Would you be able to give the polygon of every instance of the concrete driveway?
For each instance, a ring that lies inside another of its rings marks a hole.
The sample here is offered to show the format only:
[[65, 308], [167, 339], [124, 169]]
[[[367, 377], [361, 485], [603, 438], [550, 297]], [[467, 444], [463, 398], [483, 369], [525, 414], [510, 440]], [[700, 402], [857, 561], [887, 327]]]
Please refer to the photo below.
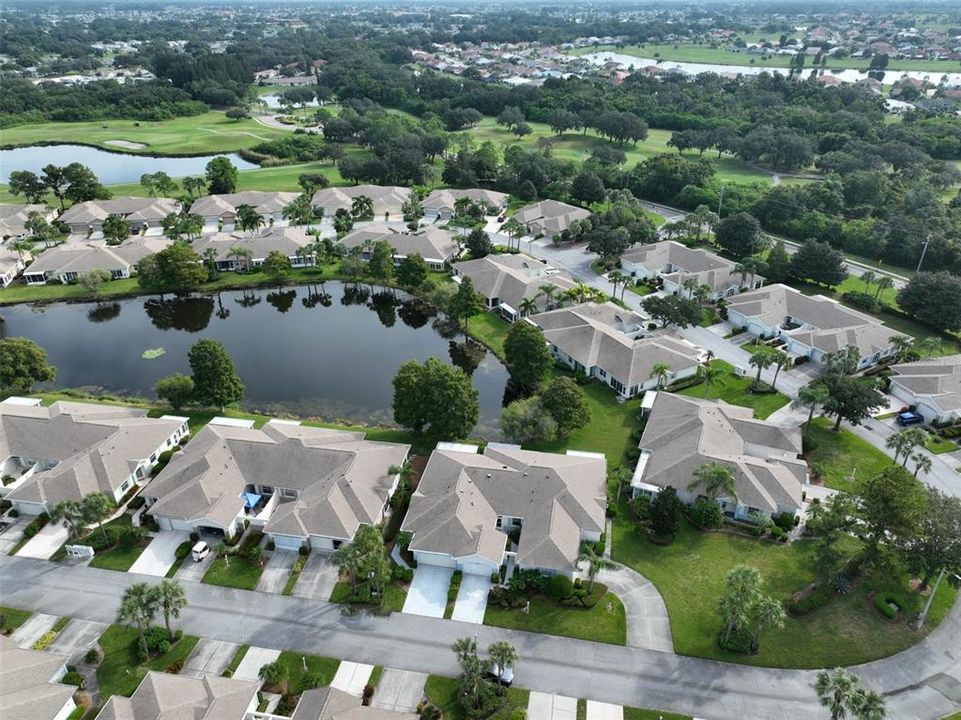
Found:
[[330, 686], [357, 697], [362, 697], [364, 689], [370, 678], [374, 665], [346, 661], [342, 660], [332, 681]]
[[472, 574], [464, 574], [461, 583], [455, 603], [452, 616], [453, 620], [478, 624], [483, 624], [491, 583], [490, 577]]
[[576, 720], [577, 712], [577, 698], [532, 691], [529, 696], [528, 713], [528, 720]]
[[243, 659], [232, 676], [237, 679], [259, 681], [259, 672], [262, 666], [273, 662], [281, 655], [279, 650], [263, 648], [264, 647], [250, 646]]
[[331, 563], [329, 555], [319, 553], [315, 551], [309, 557], [307, 562], [302, 571], [293, 591], [294, 596], [308, 599], [328, 601], [338, 578], [338, 569]]
[[282, 594], [291, 570], [298, 556], [298, 552], [275, 550], [271, 555], [266, 564], [257, 585], [256, 590], [263, 592], [268, 592]]
[[175, 553], [177, 546], [189, 540], [189, 534], [183, 532], [163, 531], [153, 537], [150, 543], [130, 567], [128, 572], [150, 575], [163, 578], [176, 560]]
[[410, 713], [415, 711], [423, 696], [427, 678], [427, 674], [389, 668], [385, 668], [377, 687], [372, 703], [374, 707], [400, 712]]
[[179, 581], [190, 581], [201, 582], [204, 575], [216, 557], [213, 549], [217, 543], [211, 543], [211, 539], [206, 539], [211, 548], [211, 552], [201, 562], [196, 562], [189, 556], [180, 567], [173, 578]]
[[28, 522], [27, 518], [22, 516], [12, 520], [10, 525], [0, 535], [0, 554], [8, 555], [13, 548], [19, 543], [23, 536], [23, 531]]
[[421, 564], [416, 570], [403, 609], [404, 613], [419, 615], [438, 618], [443, 618], [446, 607], [448, 590], [454, 569]]
[[586, 720], [623, 720], [624, 717], [623, 706], [595, 701], [586, 700]]
[[58, 616], [49, 614], [37, 613], [30, 617], [18, 628], [10, 635], [11, 639], [21, 648], [28, 649], [47, 632], [52, 629], [58, 620]]
[[201, 638], [186, 661], [180, 674], [196, 678], [201, 678], [205, 675], [220, 676], [231, 662], [239, 646], [231, 642]]
[[68, 540], [68, 530], [59, 523], [48, 523], [17, 552], [17, 556], [46, 560], [56, 553], [59, 548]]
[[109, 626], [105, 623], [91, 621], [74, 618], [69, 623], [58, 635], [54, 641], [46, 648], [51, 652], [62, 655], [74, 661], [78, 661], [88, 650], [94, 646]]

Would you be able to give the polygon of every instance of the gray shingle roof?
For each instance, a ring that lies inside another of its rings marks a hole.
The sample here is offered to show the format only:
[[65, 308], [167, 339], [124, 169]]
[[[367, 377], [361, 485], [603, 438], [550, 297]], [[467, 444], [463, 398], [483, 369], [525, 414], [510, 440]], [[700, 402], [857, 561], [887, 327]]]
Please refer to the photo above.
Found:
[[242, 205], [249, 205], [262, 215], [270, 215], [281, 212], [298, 197], [298, 193], [292, 192], [244, 191], [236, 193], [207, 195], [196, 199], [190, 207], [190, 213], [205, 217], [211, 217], [236, 216], [238, 207]]
[[18, 718], [33, 720], [54, 720], [76, 691], [74, 686], [50, 681], [64, 665], [66, 658], [51, 653], [17, 648], [16, 642], [0, 634], [0, 717], [14, 719]]
[[[701, 249], [691, 249], [675, 241], [662, 241], [629, 249], [622, 257], [622, 261], [643, 265], [651, 271], [655, 271], [677, 284], [681, 285], [686, 277], [694, 277], [699, 284], [706, 285], [716, 292], [724, 290], [733, 285], [740, 285], [742, 275], [734, 270], [736, 263]], [[763, 280], [763, 276], [756, 274], [755, 279], [759, 278]]]
[[133, 473], [140, 462], [146, 459], [182, 426], [182, 421], [147, 417], [143, 410], [78, 403], [57, 402], [48, 407], [0, 403], [0, 458], [16, 457], [55, 461], [56, 465], [49, 470], [37, 472], [8, 495], [9, 499], [33, 502], [57, 502], [63, 500], [80, 500], [86, 495], [98, 492], [112, 493]]
[[508, 194], [485, 189], [435, 189], [421, 202], [425, 210], [446, 210], [453, 212], [456, 201], [461, 198], [467, 198], [475, 202], [482, 202], [498, 209], [506, 207], [509, 198]]
[[540, 287], [547, 284], [553, 285], [562, 291], [575, 287], [575, 283], [567, 274], [559, 271], [542, 261], [523, 254], [505, 254], [501, 255], [488, 255], [483, 258], [455, 263], [453, 267], [456, 274], [466, 277], [470, 277], [476, 291], [489, 300], [495, 298], [516, 310], [520, 309], [521, 302], [527, 298], [535, 299], [539, 307], [544, 308], [544, 300], [540, 295]]
[[603, 531], [606, 502], [606, 461], [602, 458], [534, 452], [506, 446], [488, 445], [483, 455], [451, 448], [437, 449], [433, 452], [409, 507], [402, 529], [414, 533], [410, 549], [448, 554], [458, 559], [476, 555], [496, 563], [501, 563], [507, 536], [496, 528], [497, 516], [506, 516], [524, 519], [517, 554], [517, 561], [524, 566], [569, 570], [576, 562], [582, 532]]
[[774, 513], [781, 506], [801, 508], [802, 483], [806, 480], [807, 465], [797, 457], [801, 451], [801, 433], [798, 428], [778, 426], [754, 419], [752, 409], [659, 391], [653, 405], [639, 447], [651, 453], [640, 481], [661, 487], [672, 486], [679, 491], [688, 492], [696, 470], [707, 462], [716, 462], [728, 467], [734, 474], [738, 499], [741, 504]]
[[24, 226], [31, 212], [37, 212], [44, 216], [49, 216], [50, 208], [42, 204], [0, 204], [0, 236], [19, 235], [27, 232]]
[[393, 186], [364, 185], [334, 187], [318, 190], [313, 197], [311, 205], [324, 208], [325, 216], [332, 217], [339, 208], [350, 210], [354, 199], [361, 196], [367, 196], [372, 200], [374, 215], [381, 215], [388, 212], [399, 219], [402, 214], [402, 207], [409, 197], [411, 192], [409, 188]]
[[528, 227], [536, 234], [551, 236], [555, 235], [568, 228], [574, 220], [587, 219], [590, 215], [590, 211], [576, 206], [554, 200], [544, 200], [521, 207], [514, 216], [519, 222]]
[[29, 274], [44, 273], [49, 276], [57, 276], [69, 272], [84, 273], [95, 269], [112, 270], [129, 270], [140, 260], [169, 246], [173, 242], [166, 237], [149, 237], [137, 236], [129, 238], [119, 245], [111, 246], [102, 241], [64, 244], [43, 252], [25, 271]]
[[416, 253], [421, 255], [424, 259], [444, 262], [453, 257], [457, 251], [457, 244], [452, 233], [446, 229], [434, 227], [423, 228], [414, 233], [398, 230], [385, 223], [370, 223], [351, 232], [343, 237], [341, 241], [346, 248], [362, 247], [368, 242], [375, 242], [385, 240], [390, 243], [395, 255], [407, 257]]
[[291, 720], [415, 720], [417, 715], [362, 705], [361, 698], [331, 687], [324, 687], [306, 691], [301, 696]]
[[298, 491], [298, 499], [279, 503], [266, 526], [265, 531], [298, 536], [318, 535], [350, 539], [359, 525], [377, 522], [392, 481], [386, 472], [391, 465], [403, 465], [410, 447], [402, 444], [365, 441], [363, 433], [316, 428], [271, 421], [259, 429], [208, 424], [168, 465], [149, 486], [147, 494], [158, 499], [148, 514], [187, 520], [210, 519], [227, 527], [243, 510], [242, 493], [248, 484], [273, 486], [276, 493], [282, 488]]
[[59, 220], [68, 224], [89, 223], [104, 219], [110, 215], [122, 215], [132, 222], [159, 222], [169, 214], [177, 211], [180, 205], [179, 201], [168, 198], [141, 198], [128, 197], [105, 200], [95, 200], [79, 203], [67, 209]]
[[944, 413], [961, 409], [961, 353], [948, 356], [899, 364], [892, 366], [896, 374], [891, 380], [907, 389], [915, 395], [930, 398]]
[[235, 259], [232, 253], [234, 247], [246, 248], [251, 254], [252, 259], [264, 259], [272, 251], [278, 251], [286, 257], [296, 256], [299, 250], [314, 241], [313, 237], [307, 234], [304, 227], [279, 227], [275, 226], [260, 230], [253, 234], [243, 231], [236, 231], [228, 233], [219, 233], [203, 236], [193, 243], [194, 250], [202, 257], [206, 251], [213, 250], [217, 261], [229, 261]]
[[115, 695], [110, 698], [97, 716], [95, 720], [243, 720], [249, 707], [257, 694], [261, 683], [221, 677], [205, 674], [201, 679], [153, 671], [149, 671], [130, 698]]

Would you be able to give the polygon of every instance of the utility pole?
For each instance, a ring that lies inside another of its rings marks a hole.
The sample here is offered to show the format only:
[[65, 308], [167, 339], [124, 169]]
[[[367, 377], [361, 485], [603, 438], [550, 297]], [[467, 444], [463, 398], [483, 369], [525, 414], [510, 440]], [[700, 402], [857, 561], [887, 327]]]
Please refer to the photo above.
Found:
[[[938, 590], [940, 584], [946, 572], [946, 571], [943, 567], [930, 593], [924, 608], [920, 615], [915, 629], [919, 630], [922, 628], [934, 598]], [[961, 576], [954, 574], [954, 577], [961, 580]]]
[[916, 272], [920, 272], [923, 261], [930, 242], [931, 237], [930, 233], [926, 238], [925, 242], [923, 246], [922, 253], [917, 266]]
[[722, 209], [725, 186], [722, 183], [720, 190], [719, 197], [719, 201], [717, 214], [720, 219], [721, 213], [721, 209]]

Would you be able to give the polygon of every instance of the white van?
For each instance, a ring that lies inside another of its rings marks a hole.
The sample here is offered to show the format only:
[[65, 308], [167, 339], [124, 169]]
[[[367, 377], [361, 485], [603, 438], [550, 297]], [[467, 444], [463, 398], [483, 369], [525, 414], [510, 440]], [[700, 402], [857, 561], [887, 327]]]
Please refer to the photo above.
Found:
[[195, 562], [200, 562], [210, 553], [210, 549], [207, 543], [203, 541], [199, 541], [192, 547], [192, 557]]

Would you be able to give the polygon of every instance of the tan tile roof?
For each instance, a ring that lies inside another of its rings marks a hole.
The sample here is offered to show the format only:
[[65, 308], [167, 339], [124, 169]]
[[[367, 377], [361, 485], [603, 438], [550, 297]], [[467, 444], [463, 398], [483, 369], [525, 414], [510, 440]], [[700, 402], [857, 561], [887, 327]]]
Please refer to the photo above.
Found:
[[707, 462], [716, 462], [728, 467], [734, 474], [738, 499], [741, 504], [774, 513], [781, 506], [800, 508], [802, 485], [806, 477], [806, 463], [798, 458], [801, 448], [801, 431], [795, 427], [784, 427], [753, 419], [753, 410], [747, 408], [658, 391], [640, 442], [640, 449], [652, 452], [640, 481], [662, 487], [673, 486], [679, 491], [688, 492], [696, 470]]
[[440, 210], [444, 209], [453, 212], [456, 201], [461, 198], [467, 198], [475, 202], [483, 202], [495, 208], [500, 209], [506, 207], [509, 198], [508, 194], [485, 189], [438, 189], [433, 191], [423, 200], [422, 204], [425, 210]]
[[433, 452], [409, 507], [402, 529], [414, 533], [410, 549], [448, 554], [456, 558], [479, 556], [492, 562], [501, 563], [507, 536], [496, 528], [497, 516], [507, 516], [524, 519], [517, 554], [517, 561], [524, 566], [569, 570], [576, 562], [582, 532], [599, 532], [603, 530], [606, 501], [606, 461], [602, 458], [534, 452], [490, 443], [483, 454], [453, 449], [437, 449]]
[[51, 210], [44, 204], [0, 204], [0, 236], [19, 235], [27, 232], [24, 226], [31, 212], [37, 212], [44, 216], [48, 216]]
[[259, 686], [259, 682], [225, 678], [207, 674], [200, 678], [196, 678], [153, 671], [149, 671], [130, 698], [115, 695], [110, 698], [95, 720], [244, 720], [246, 712], [256, 697]]
[[[680, 286], [686, 277], [694, 277], [699, 284], [706, 285], [716, 292], [741, 284], [741, 274], [734, 270], [736, 263], [701, 249], [691, 249], [675, 241], [661, 241], [629, 249], [622, 257], [622, 261], [643, 265], [650, 270], [657, 272]], [[762, 275], [756, 275], [755, 279], [763, 279]]]
[[899, 364], [892, 366], [896, 374], [890, 381], [902, 386], [917, 396], [930, 398], [942, 412], [961, 410], [961, 353], [948, 356]]
[[81, 499], [88, 494], [99, 492], [112, 493], [135, 471], [136, 467], [176, 432], [183, 422], [176, 420], [148, 418], [143, 410], [77, 403], [58, 402], [48, 407], [15, 405], [0, 402], [0, 458], [17, 457], [55, 461], [56, 465], [48, 470], [36, 473], [6, 496], [12, 500], [51, 502]]
[[127, 239], [119, 245], [111, 246], [102, 241], [63, 244], [43, 252], [26, 270], [27, 274], [43, 273], [54, 276], [69, 272], [84, 273], [95, 269], [112, 270], [128, 270], [143, 258], [156, 253], [173, 243], [170, 239], [163, 237], [150, 237], [136, 236]]
[[14, 719], [18, 718], [33, 720], [54, 720], [69, 701], [77, 689], [73, 686], [51, 681], [63, 667], [66, 658], [51, 653], [17, 648], [16, 642], [0, 634], [0, 717]]
[[210, 519], [227, 527], [243, 510], [242, 493], [248, 484], [273, 486], [278, 493], [283, 488], [299, 491], [298, 499], [279, 503], [266, 526], [265, 531], [298, 536], [318, 535], [350, 539], [359, 525], [377, 522], [392, 482], [386, 471], [391, 465], [403, 465], [410, 447], [402, 444], [366, 441], [363, 433], [316, 428], [271, 421], [259, 429], [209, 424], [169, 464], [153, 481], [146, 492], [157, 499], [148, 514], [187, 520]]

